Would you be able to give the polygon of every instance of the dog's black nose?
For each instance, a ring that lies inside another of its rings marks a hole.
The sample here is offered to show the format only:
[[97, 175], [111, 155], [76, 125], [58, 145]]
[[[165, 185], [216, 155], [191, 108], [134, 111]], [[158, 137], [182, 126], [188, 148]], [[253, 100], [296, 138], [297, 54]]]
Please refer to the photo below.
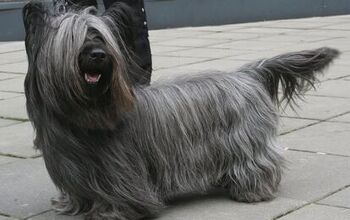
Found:
[[91, 50], [89, 55], [91, 60], [104, 60], [106, 57], [106, 53], [103, 49], [97, 48], [95, 48]]

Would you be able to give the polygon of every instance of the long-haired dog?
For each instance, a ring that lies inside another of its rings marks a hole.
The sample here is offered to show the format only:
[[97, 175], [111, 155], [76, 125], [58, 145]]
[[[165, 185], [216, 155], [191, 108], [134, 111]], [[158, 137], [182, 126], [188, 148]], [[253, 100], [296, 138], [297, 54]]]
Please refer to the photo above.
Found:
[[[278, 105], [284, 100], [288, 103], [311, 87], [316, 79], [316, 73], [321, 71], [339, 54], [335, 49], [326, 48], [285, 54], [246, 65], [235, 72], [219, 73], [208, 73], [198, 76], [183, 77], [141, 88], [130, 84], [128, 64], [122, 51], [124, 47], [118, 28], [120, 8], [114, 7], [102, 16], [95, 15], [93, 8], [56, 14], [48, 13], [40, 3], [30, 3], [24, 9], [24, 19], [26, 30], [26, 46], [29, 62], [29, 67], [25, 82], [28, 114], [36, 130], [35, 146], [42, 152], [48, 172], [63, 196], [53, 203], [59, 212], [71, 214], [84, 213], [88, 219], [106, 219], [133, 220], [156, 215], [174, 196], [189, 192], [204, 193], [213, 188], [224, 188], [232, 199], [245, 202], [254, 202], [272, 199], [281, 179], [283, 160], [276, 148], [275, 142], [278, 119]], [[282, 92], [281, 97], [277, 96], [280, 87]]]

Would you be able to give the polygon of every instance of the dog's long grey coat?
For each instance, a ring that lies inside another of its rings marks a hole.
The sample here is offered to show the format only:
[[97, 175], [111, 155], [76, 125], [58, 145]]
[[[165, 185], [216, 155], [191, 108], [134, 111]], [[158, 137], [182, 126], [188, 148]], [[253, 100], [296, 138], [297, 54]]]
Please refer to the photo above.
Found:
[[[235, 72], [221, 73], [209, 73], [198, 76], [189, 76], [167, 82], [157, 83], [145, 88], [132, 87], [127, 83], [124, 60], [115, 41], [119, 42], [118, 35], [112, 36], [109, 28], [116, 30], [107, 14], [103, 19], [89, 14], [89, 9], [79, 14], [69, 13], [60, 17], [41, 18], [42, 11], [29, 6], [24, 10], [27, 34], [26, 43], [29, 62], [29, 68], [25, 83], [28, 114], [36, 130], [35, 146], [42, 151], [46, 166], [53, 181], [62, 193], [62, 197], [55, 203], [56, 209], [64, 213], [76, 214], [83, 212], [91, 219], [109, 219], [132, 220], [154, 215], [175, 195], [190, 192], [204, 193], [215, 186], [227, 189], [231, 198], [239, 201], [252, 202], [272, 199], [281, 179], [283, 160], [277, 150], [275, 142], [278, 119], [278, 105], [282, 102], [278, 98], [279, 85], [282, 85], [282, 100], [292, 101], [295, 96], [301, 95], [315, 82], [315, 73], [321, 71], [339, 54], [336, 50], [325, 48], [286, 54], [248, 64]], [[101, 97], [101, 102], [92, 101], [85, 95], [84, 84], [77, 62], [80, 47], [84, 44], [84, 38], [89, 37], [89, 30], [92, 26], [104, 39], [110, 54], [114, 59], [114, 68], [112, 80]], [[29, 18], [43, 25], [43, 30], [34, 30]], [[56, 44], [59, 39], [62, 49]]]

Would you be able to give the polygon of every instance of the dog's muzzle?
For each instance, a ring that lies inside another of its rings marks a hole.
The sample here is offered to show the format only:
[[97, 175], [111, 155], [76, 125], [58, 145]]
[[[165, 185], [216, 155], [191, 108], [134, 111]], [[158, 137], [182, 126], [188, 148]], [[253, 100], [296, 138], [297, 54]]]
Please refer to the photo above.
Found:
[[[99, 48], [94, 48], [89, 52], [88, 57], [89, 63], [91, 63], [97, 65], [103, 64], [106, 60], [107, 59], [107, 55], [105, 51], [103, 49]], [[100, 72], [84, 72], [84, 76], [85, 80], [88, 84], [97, 84], [99, 81], [101, 77], [102, 73]]]
[[84, 48], [79, 57], [79, 66], [82, 74], [85, 80], [88, 85], [96, 85], [100, 83], [102, 82], [100, 81], [107, 81], [111, 74], [112, 70], [112, 62], [111, 57], [106, 51], [103, 47], [96, 47], [86, 46], [88, 47]]

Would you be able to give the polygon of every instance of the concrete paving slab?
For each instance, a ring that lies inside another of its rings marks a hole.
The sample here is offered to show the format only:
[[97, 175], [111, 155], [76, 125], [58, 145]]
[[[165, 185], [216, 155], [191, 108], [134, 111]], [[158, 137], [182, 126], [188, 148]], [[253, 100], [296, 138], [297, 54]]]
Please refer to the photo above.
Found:
[[279, 197], [288, 198], [310, 202], [320, 199], [342, 188], [350, 183], [350, 175], [343, 175], [349, 172], [348, 171], [350, 166], [350, 160], [346, 157], [342, 157], [309, 153], [288, 151], [284, 154], [287, 160], [286, 169], [281, 182], [279, 191], [277, 195]]
[[0, 53], [6, 53], [16, 51], [22, 50], [23, 52], [25, 49], [25, 45], [23, 41], [18, 41], [20, 42], [5, 42], [5, 43], [0, 45]]
[[188, 65], [192, 63], [204, 62], [204, 61], [208, 60], [208, 58], [204, 58], [178, 57], [173, 57], [157, 56], [153, 56], [153, 68], [154, 70], [166, 68], [170, 68], [179, 66]]
[[17, 161], [21, 160], [20, 159], [12, 157], [5, 156], [1, 156], [0, 154], [0, 166], [6, 164], [11, 163]]
[[23, 51], [19, 51], [4, 53], [0, 53], [0, 65], [4, 64], [15, 63], [23, 62], [27, 61], [27, 57], [26, 52], [22, 50]]
[[[289, 199], [280, 197], [270, 202], [253, 204], [246, 204], [233, 202], [226, 197], [209, 196], [209, 197], [196, 198], [189, 201], [181, 200], [164, 212], [159, 219], [162, 220], [172, 220], [213, 219], [249, 219], [271, 219], [283, 213], [286, 213], [304, 204], [302, 201], [309, 201], [321, 197], [330, 192], [341, 187], [350, 181], [350, 177], [343, 178], [343, 174], [338, 170], [346, 170], [350, 162], [347, 158], [340, 158], [323, 155], [295, 152], [286, 152], [287, 159], [290, 161], [289, 167], [283, 179], [281, 188], [279, 195], [283, 197], [295, 196], [300, 198]], [[45, 219], [44, 215], [33, 219]], [[68, 219], [62, 217], [57, 219]], [[333, 164], [329, 167], [327, 164]]]
[[350, 77], [345, 77], [347, 78], [344, 78], [336, 80], [330, 80], [322, 83], [318, 85], [316, 91], [311, 90], [308, 94], [315, 95], [320, 95], [332, 97], [343, 97], [350, 98]]
[[16, 219], [8, 217], [2, 216], [0, 216], [0, 220], [16, 220]]
[[207, 34], [203, 34], [196, 36], [196, 38], [211, 39], [225, 39], [233, 41], [241, 40], [256, 39], [265, 36], [270, 36], [270, 34], [266, 33], [252, 33], [228, 32], [224, 31], [222, 32], [215, 32]]
[[294, 118], [281, 117], [280, 119], [279, 126], [279, 133], [281, 134], [293, 131], [313, 124], [319, 122], [318, 120], [308, 120], [304, 119]]
[[337, 22], [339, 24], [335, 24], [323, 27], [320, 29], [335, 30], [341, 30], [350, 31], [350, 25], [346, 22], [340, 24]]
[[[349, 45], [344, 46], [346, 47], [343, 47], [339, 46], [334, 48], [338, 48], [341, 51], [345, 51], [339, 58], [334, 61], [333, 65], [343, 65], [349, 68], [350, 68], [350, 64], [349, 59], [350, 61], [350, 56], [349, 51], [350, 53], [350, 49]], [[349, 40], [350, 40], [350, 38], [346, 39]]]
[[[210, 196], [199, 198], [193, 198], [189, 201], [180, 201], [176, 204], [168, 208], [161, 213], [159, 218], [155, 218], [154, 220], [211, 220], [215, 219], [222, 220], [238, 220], [242, 219], [249, 220], [265, 220], [271, 219], [275, 216], [287, 212], [303, 205], [304, 202], [290, 199], [278, 198], [272, 201], [254, 204], [247, 204], [234, 202], [226, 197]], [[29, 220], [63, 220], [84, 219], [80, 216], [75, 217], [67, 216], [59, 216], [52, 211], [30, 218]]]
[[319, 152], [333, 154], [348, 156], [350, 157], [349, 137], [350, 135], [350, 124], [340, 123], [335, 123], [325, 122], [318, 124], [284, 135], [279, 138], [283, 146], [293, 149], [310, 151], [315, 152]]
[[33, 146], [34, 132], [31, 123], [27, 122], [0, 128], [0, 154], [7, 154], [22, 157], [32, 157], [37, 156], [41, 153], [34, 151]]
[[19, 93], [7, 92], [1, 92], [0, 90], [0, 101], [4, 100], [5, 99], [9, 99], [17, 97], [22, 97], [20, 96], [24, 97], [24, 95]]
[[0, 128], [3, 127], [4, 127], [15, 124], [22, 123], [20, 122], [15, 120], [11, 120], [3, 119], [0, 118]]
[[191, 38], [178, 38], [176, 39], [172, 39], [165, 41], [153, 43], [155, 44], [154, 45], [174, 46], [196, 47], [203, 47], [215, 45], [229, 42], [229, 40], [225, 39], [209, 39]]
[[282, 35], [296, 33], [300, 31], [288, 28], [275, 28], [271, 27], [270, 29], [268, 26], [269, 26], [268, 24], [266, 28], [265, 26], [263, 27], [257, 27], [245, 28], [235, 29], [231, 30], [231, 32], [240, 33], [255, 33], [262, 34], [266, 35], [266, 34], [270, 35], [274, 34], [275, 35]]
[[25, 76], [20, 76], [13, 79], [4, 80], [0, 81], [0, 91], [9, 92], [13, 92], [24, 93], [24, 82]]
[[221, 58], [223, 59], [218, 59], [195, 64], [187, 65], [186, 68], [196, 70], [209, 72], [207, 71], [232, 71], [236, 70], [242, 66], [243, 65], [247, 63], [247, 61], [237, 60], [225, 58]]
[[[238, 56], [230, 57], [233, 59], [246, 60], [246, 62], [249, 62], [258, 60], [263, 59], [270, 58], [284, 53], [295, 52], [300, 50], [292, 50], [288, 48], [275, 48], [277, 49], [265, 50], [258, 51], [248, 50], [244, 51], [246, 52]], [[228, 57], [229, 59], [231, 58], [229, 57]]]
[[277, 198], [269, 202], [264, 202], [253, 204], [238, 203], [233, 201], [226, 197], [217, 197], [205, 197], [204, 198], [188, 202], [181, 201], [175, 206], [170, 208], [163, 213], [161, 215], [158, 219], [161, 220], [215, 220], [213, 219], [222, 220], [270, 220], [277, 216], [281, 213], [285, 213], [303, 205], [303, 202], [295, 200], [282, 198]]
[[193, 75], [200, 74], [202, 70], [198, 70], [190, 68], [187, 66], [181, 66], [183, 67], [178, 67], [163, 69], [159, 69], [152, 72], [152, 83], [158, 83], [161, 79], [162, 81], [172, 79], [182, 75]]
[[0, 73], [0, 81], [14, 78], [18, 77], [18, 75], [16, 74]]
[[321, 81], [333, 80], [336, 79], [350, 76], [350, 70], [349, 66], [341, 65], [332, 65], [325, 73], [325, 74], [321, 79]]
[[[330, 47], [335, 48], [342, 52], [345, 52], [350, 51], [350, 45], [347, 44], [348, 41], [349, 43], [349, 38], [342, 38], [338, 39], [332, 39], [320, 41], [312, 42], [307, 42], [298, 44], [288, 45], [286, 47], [294, 50], [297, 49], [313, 49], [321, 47]], [[349, 61], [345, 61], [339, 62], [340, 59], [342, 59], [342, 55], [339, 59], [334, 62], [334, 66], [336, 64], [343, 64]]]
[[331, 206], [344, 207], [350, 209], [350, 187], [340, 191], [318, 202], [320, 204], [325, 204]]
[[206, 48], [193, 48], [189, 49], [183, 50], [163, 53], [160, 53], [166, 56], [186, 57], [190, 57], [209, 58], [217, 58], [232, 57], [236, 57], [240, 58], [240, 55], [247, 53], [247, 51], [245, 50], [236, 50], [226, 49]]
[[210, 34], [211, 32], [202, 31], [202, 30], [195, 28], [175, 28], [173, 29], [151, 30], [149, 33], [149, 38], [152, 43], [164, 41], [167, 41], [172, 39], [181, 38], [193, 38], [196, 36], [206, 34]]
[[327, 97], [311, 96], [306, 96], [303, 101], [300, 100], [297, 102], [300, 106], [295, 108], [295, 112], [289, 107], [281, 114], [285, 116], [304, 118], [311, 119], [315, 119], [322, 120], [350, 111], [350, 103], [348, 99], [340, 98]]
[[332, 39], [335, 37], [322, 36], [320, 35], [318, 36], [316, 35], [312, 37], [306, 37], [302, 35], [288, 34], [284, 34], [286, 35], [279, 35], [267, 36], [256, 39], [258, 40], [268, 42], [283, 42], [287, 41], [288, 42], [300, 43], [307, 42], [312, 42], [326, 40], [333, 38]]
[[179, 51], [188, 49], [188, 47], [183, 47], [167, 46], [155, 45], [151, 45], [152, 56], [153, 55], [167, 54], [169, 52], [175, 51]]
[[331, 121], [339, 122], [343, 122], [350, 123], [350, 113], [348, 114], [346, 114], [335, 118], [330, 120]]
[[[278, 21], [262, 21], [260, 22], [243, 23], [235, 24], [231, 24], [212, 26], [207, 26], [195, 27], [195, 30], [199, 31], [208, 32], [212, 32], [216, 33], [221, 32], [233, 32], [237, 30], [253, 28], [259, 28], [267, 26]], [[191, 28], [186, 28], [189, 29]]]
[[38, 215], [28, 219], [29, 220], [82, 220], [85, 219], [81, 216], [75, 216], [59, 215], [53, 211], [50, 211], [43, 214]]
[[250, 51], [248, 50], [258, 51], [262, 51], [272, 49], [276, 49], [278, 48], [291, 46], [294, 43], [290, 42], [276, 42], [269, 44], [265, 43], [267, 42], [256, 40], [252, 40], [248, 41], [232, 41], [232, 42], [210, 45], [207, 47], [212, 48], [221, 48], [232, 49], [232, 50], [236, 49], [240, 49], [240, 50], [244, 49]]
[[273, 24], [269, 25], [269, 27], [279, 28], [298, 29], [306, 30], [310, 29], [321, 28], [325, 28], [329, 26], [331, 26], [339, 22], [337, 21], [333, 21], [323, 20], [323, 21], [317, 18], [312, 18], [310, 19], [306, 19], [302, 21], [301, 23], [299, 19], [286, 20], [282, 20]]
[[0, 199], [0, 212], [18, 218], [26, 218], [50, 209], [51, 208], [50, 199], [56, 195], [56, 190], [49, 177], [45, 168], [44, 161], [40, 158], [36, 159], [29, 159], [7, 164], [0, 167]]
[[1, 107], [0, 110], [0, 116], [7, 118], [11, 118], [23, 120], [27, 120], [28, 118], [26, 111], [25, 103], [26, 101], [24, 95], [21, 95], [21, 96], [9, 99], [1, 100], [0, 103]]
[[26, 62], [22, 62], [20, 63], [4, 64], [0, 65], [0, 72], [18, 73], [23, 73], [23, 74], [27, 73], [28, 65], [28, 63]]
[[322, 36], [327, 36], [331, 38], [333, 37], [337, 38], [342, 37], [349, 37], [349, 35], [347, 31], [341, 30], [332, 30], [332, 31], [321, 29], [311, 29], [307, 30], [302, 30], [297, 34], [306, 37], [312, 37], [316, 35], [317, 36], [321, 35]]
[[311, 205], [296, 211], [279, 219], [280, 220], [310, 220], [314, 219], [321, 220], [331, 220], [329, 219], [338, 220], [346, 220], [350, 219], [350, 209], [345, 209], [341, 208], [318, 205], [311, 204]]

